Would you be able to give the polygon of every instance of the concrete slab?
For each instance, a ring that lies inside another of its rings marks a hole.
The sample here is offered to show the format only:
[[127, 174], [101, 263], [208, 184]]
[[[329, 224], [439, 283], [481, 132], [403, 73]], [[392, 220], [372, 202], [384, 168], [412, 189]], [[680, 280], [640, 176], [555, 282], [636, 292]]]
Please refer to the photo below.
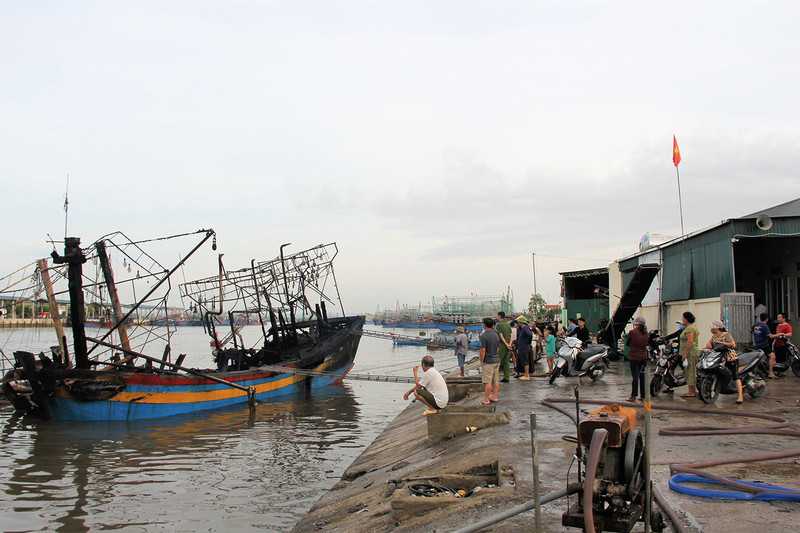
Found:
[[[415, 403], [406, 408], [345, 472], [341, 481], [323, 496], [294, 528], [294, 532], [337, 531], [352, 533], [390, 531], [450, 532], [533, 499], [530, 414], [536, 414], [541, 494], [550, 493], [575, 480], [574, 445], [561, 437], [576, 435], [575, 425], [565, 415], [540, 404], [547, 397], [571, 398], [578, 378], [560, 378], [551, 386], [544, 377], [528, 380], [501, 384], [498, 411], [508, 412], [508, 423], [487, 427], [434, 443], [428, 436], [428, 418], [421, 415], [425, 407]], [[658, 436], [658, 429], [679, 425], [747, 425], [755, 422], [716, 413], [725, 410], [743, 411], [750, 410], [786, 417], [792, 430], [800, 424], [800, 379], [791, 376], [770, 381], [763, 396], [737, 407], [732, 396], [722, 396], [715, 405], [706, 406], [697, 400], [685, 400], [677, 394], [656, 397], [652, 405], [709, 407], [707, 414], [654, 410], [652, 420], [651, 452], [653, 481], [673, 508], [679, 511], [689, 531], [715, 533], [758, 531], [797, 531], [800, 520], [800, 503], [714, 500], [681, 494], [668, 489], [669, 464], [745, 456], [797, 448], [797, 437], [744, 434], [705, 436]], [[420, 478], [434, 481], [497, 461], [498, 487], [446, 505], [400, 519], [393, 514], [392, 496]], [[732, 478], [798, 488], [800, 476], [800, 458], [796, 457], [756, 464], [721, 466], [709, 470]], [[580, 399], [619, 404], [630, 394], [630, 373], [626, 362], [615, 362], [602, 381], [580, 383]], [[575, 496], [543, 506], [543, 532], [579, 531], [561, 525], [561, 516]], [[533, 511], [491, 527], [492, 532], [533, 531]], [[482, 392], [471, 392], [453, 408], [477, 407], [482, 399]], [[635, 405], [639, 414], [637, 428], [644, 430], [643, 410], [640, 403]], [[581, 405], [581, 417], [600, 405]], [[575, 404], [564, 406], [574, 412]]]

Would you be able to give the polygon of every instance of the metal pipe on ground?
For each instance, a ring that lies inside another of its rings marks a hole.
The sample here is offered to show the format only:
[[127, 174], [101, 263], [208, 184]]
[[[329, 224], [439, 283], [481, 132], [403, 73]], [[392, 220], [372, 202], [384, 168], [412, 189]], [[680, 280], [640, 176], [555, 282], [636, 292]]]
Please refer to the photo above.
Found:
[[[524, 504], [520, 505], [471, 525], [453, 532], [454, 533], [475, 533], [485, 528], [535, 508], [536, 504], [534, 499]], [[542, 505], [580, 491], [582, 487], [580, 483], [573, 483], [562, 489], [550, 493], [540, 497], [539, 502]]]

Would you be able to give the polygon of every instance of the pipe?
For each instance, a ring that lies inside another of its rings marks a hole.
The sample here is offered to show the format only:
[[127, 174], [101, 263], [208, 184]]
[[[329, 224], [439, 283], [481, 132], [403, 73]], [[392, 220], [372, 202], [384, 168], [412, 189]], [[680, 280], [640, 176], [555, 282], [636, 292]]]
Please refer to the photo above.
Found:
[[686, 529], [681, 522], [680, 519], [665, 499], [657, 488], [653, 487], [652, 493], [654, 498], [663, 511], [665, 512], [672, 523], [676, 533], [687, 533]]
[[[502, 521], [535, 508], [535, 501], [532, 500], [524, 504], [519, 505], [493, 516], [471, 525], [458, 530], [452, 533], [475, 533], [483, 529]], [[560, 498], [579, 492], [582, 488], [581, 483], [572, 483], [566, 487], [545, 495], [540, 498], [540, 504], [545, 504]]]
[[584, 531], [587, 533], [595, 533], [595, 529], [593, 513], [593, 506], [594, 486], [599, 462], [608, 433], [607, 429], [601, 428], [597, 428], [593, 432], [589, 450], [587, 454], [587, 461], [584, 476], [583, 492], [582, 499], [584, 522]]

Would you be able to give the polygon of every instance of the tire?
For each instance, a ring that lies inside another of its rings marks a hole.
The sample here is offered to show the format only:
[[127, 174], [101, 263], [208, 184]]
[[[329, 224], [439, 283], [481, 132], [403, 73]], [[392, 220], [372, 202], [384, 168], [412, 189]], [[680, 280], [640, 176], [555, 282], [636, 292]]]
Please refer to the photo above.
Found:
[[697, 389], [699, 397], [704, 403], [709, 404], [715, 402], [719, 395], [721, 386], [717, 376], [711, 376], [707, 377], [697, 377]]
[[796, 359], [792, 361], [791, 367], [794, 374], [798, 377], [800, 377], [800, 359]]
[[605, 367], [602, 363], [598, 363], [587, 373], [592, 381], [597, 381], [603, 378], [605, 371]]
[[558, 377], [561, 373], [561, 367], [555, 366], [552, 372], [551, 373], [549, 380], [549, 384], [553, 384], [554, 382]]
[[650, 390], [651, 396], [656, 397], [659, 395], [663, 388], [664, 382], [664, 376], [661, 374], [653, 374], [650, 384]]
[[753, 398], [756, 398], [761, 397], [766, 388], [766, 384], [763, 384], [760, 388], [748, 390], [748, 394]]

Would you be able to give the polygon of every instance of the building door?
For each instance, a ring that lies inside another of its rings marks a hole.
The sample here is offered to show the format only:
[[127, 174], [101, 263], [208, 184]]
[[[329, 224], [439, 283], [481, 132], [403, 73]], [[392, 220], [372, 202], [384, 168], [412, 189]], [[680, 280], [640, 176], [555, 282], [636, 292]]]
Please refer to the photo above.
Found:
[[776, 317], [778, 313], [786, 313], [790, 319], [794, 313], [791, 307], [792, 300], [789, 286], [790, 278], [774, 278], [766, 280], [767, 286], [767, 300], [766, 304], [771, 318]]

